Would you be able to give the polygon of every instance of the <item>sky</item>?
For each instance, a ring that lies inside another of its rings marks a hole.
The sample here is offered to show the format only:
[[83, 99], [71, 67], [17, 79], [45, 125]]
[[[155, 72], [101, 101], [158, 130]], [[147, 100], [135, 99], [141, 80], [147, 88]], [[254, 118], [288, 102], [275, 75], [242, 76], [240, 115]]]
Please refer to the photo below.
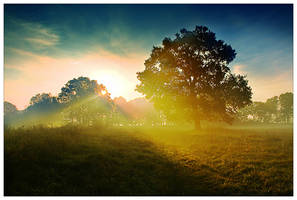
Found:
[[206, 26], [216, 34], [217, 39], [223, 40], [238, 52], [235, 59], [229, 65], [233, 73], [246, 75], [253, 92], [253, 101], [264, 101], [268, 98], [287, 92], [293, 92], [293, 5], [249, 4], [223, 4], [219, 5], [195, 4], [161, 4], [137, 5], [125, 4], [119, 5], [97, 4], [68, 4], [32, 5], [4, 4], [4, 100], [13, 103], [19, 110], [27, 107], [31, 97], [38, 93], [51, 93], [56, 96], [67, 81], [80, 76], [86, 76], [105, 85], [113, 98], [121, 95], [128, 100], [143, 96], [135, 91], [135, 87], [138, 82], [135, 72], [144, 71], [144, 62], [150, 55], [152, 48], [161, 44], [162, 40], [166, 37], [174, 38], [175, 33], [184, 28], [193, 31], [196, 25]]

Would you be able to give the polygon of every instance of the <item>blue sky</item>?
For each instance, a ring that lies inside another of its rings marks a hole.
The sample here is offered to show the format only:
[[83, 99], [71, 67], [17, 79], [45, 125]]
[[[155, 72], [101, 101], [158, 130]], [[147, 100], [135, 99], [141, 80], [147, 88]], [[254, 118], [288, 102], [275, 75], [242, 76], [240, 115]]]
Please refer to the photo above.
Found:
[[[231, 45], [238, 52], [235, 60], [230, 64], [230, 68], [236, 73], [246, 74], [253, 89], [253, 100], [263, 100], [286, 91], [292, 91], [293, 81], [292, 77], [293, 61], [293, 5], [278, 5], [234, 5], [230, 4], [216, 5], [199, 4], [193, 5], [189, 4], [185, 5], [176, 4], [164, 5], [105, 5], [101, 4], [93, 5], [53, 5], [20, 5], [6, 4], [4, 12], [5, 84], [5, 99], [15, 103], [18, 107], [23, 108], [35, 92], [47, 92], [58, 93], [63, 84], [74, 77], [70, 76], [85, 75], [104, 83], [114, 96], [121, 95], [129, 99], [139, 96], [134, 90], [137, 81], [135, 73], [144, 69], [143, 62], [149, 55], [153, 45], [159, 45], [164, 37], [173, 37], [181, 28], [194, 29], [196, 25], [203, 25], [208, 27], [222, 40]], [[23, 93], [17, 95], [14, 90], [20, 83], [24, 86]], [[127, 86], [122, 92], [115, 89], [123, 84]], [[119, 81], [105, 80], [107, 76], [114, 77]], [[39, 78], [35, 80], [37, 73]]]

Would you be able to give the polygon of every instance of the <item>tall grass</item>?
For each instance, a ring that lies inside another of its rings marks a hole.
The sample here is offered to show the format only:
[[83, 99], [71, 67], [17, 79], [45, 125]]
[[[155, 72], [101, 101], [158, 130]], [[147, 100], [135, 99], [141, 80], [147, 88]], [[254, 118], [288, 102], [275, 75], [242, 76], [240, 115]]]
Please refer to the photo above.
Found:
[[146, 129], [136, 128], [124, 129], [82, 128], [70, 127], [50, 128], [38, 127], [32, 128], [6, 129], [5, 134], [4, 189], [5, 195], [293, 195], [293, 154], [292, 127], [267, 127], [262, 129], [250, 127], [232, 128], [208, 128], [201, 131], [191, 131], [184, 129]]

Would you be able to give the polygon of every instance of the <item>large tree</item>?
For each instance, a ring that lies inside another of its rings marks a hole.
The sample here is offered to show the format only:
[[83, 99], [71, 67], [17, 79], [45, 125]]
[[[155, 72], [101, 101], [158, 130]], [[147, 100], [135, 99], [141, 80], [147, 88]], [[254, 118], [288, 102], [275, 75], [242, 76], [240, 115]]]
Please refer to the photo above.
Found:
[[136, 89], [139, 92], [144, 94], [146, 98], [153, 102], [156, 108], [161, 109], [169, 119], [174, 119], [178, 120], [182, 119], [194, 121], [197, 129], [200, 129], [200, 120], [222, 120], [231, 123], [233, 117], [237, 110], [251, 103], [251, 97], [252, 93], [245, 76], [232, 74], [228, 65], [236, 56], [235, 50], [221, 40], [217, 40], [215, 34], [206, 27], [202, 26], [196, 26], [195, 30], [191, 31], [184, 29], [177, 33], [175, 39], [165, 38], [160, 46], [154, 47], [150, 56], [145, 62], [145, 70], [136, 74], [140, 82]]

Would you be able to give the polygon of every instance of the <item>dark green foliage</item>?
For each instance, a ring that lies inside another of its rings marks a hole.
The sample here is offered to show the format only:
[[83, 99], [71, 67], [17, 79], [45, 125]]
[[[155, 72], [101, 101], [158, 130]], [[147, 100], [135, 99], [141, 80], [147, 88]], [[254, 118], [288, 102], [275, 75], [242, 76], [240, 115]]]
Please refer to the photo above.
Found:
[[41, 93], [43, 94], [38, 94], [34, 96], [30, 99], [30, 104], [25, 110], [28, 114], [29, 115], [39, 116], [43, 117], [44, 115], [48, 115], [56, 112], [62, 107], [59, 103], [57, 97], [53, 96], [49, 93]]
[[60, 103], [68, 103], [77, 101], [83, 98], [84, 98], [96, 95], [99, 96], [103, 96], [109, 100], [110, 100], [110, 95], [107, 91], [106, 87], [102, 84], [98, 84], [96, 80], [91, 80], [87, 77], [78, 77], [77, 79], [75, 78], [67, 82], [64, 87], [61, 88], [61, 92], [59, 93], [58, 98]]
[[108, 92], [105, 86], [101, 84], [98, 84], [96, 80], [91, 80], [87, 77], [78, 77], [80, 78], [75, 78], [67, 82], [64, 87], [61, 88], [61, 91], [58, 96], [59, 102], [64, 105], [65, 108], [62, 113], [64, 120], [70, 123], [75, 123], [87, 126], [95, 123], [100, 120], [106, 121], [106, 118], [110, 118], [113, 106], [112, 101]]
[[248, 85], [248, 82], [244, 76], [232, 74], [228, 66], [229, 63], [234, 59], [236, 54], [230, 45], [225, 44], [224, 41], [216, 39], [215, 33], [211, 32], [207, 27], [197, 26], [195, 30], [191, 31], [183, 29], [177, 34], [175, 39], [165, 38], [161, 47], [154, 47], [150, 56], [145, 62], [145, 71], [137, 73], [137, 78], [141, 81], [137, 87], [137, 91], [144, 94], [158, 109], [163, 111], [168, 118], [179, 120], [193, 120], [199, 124], [201, 120], [219, 120], [231, 123], [232, 120], [237, 110], [251, 103], [251, 89]]

